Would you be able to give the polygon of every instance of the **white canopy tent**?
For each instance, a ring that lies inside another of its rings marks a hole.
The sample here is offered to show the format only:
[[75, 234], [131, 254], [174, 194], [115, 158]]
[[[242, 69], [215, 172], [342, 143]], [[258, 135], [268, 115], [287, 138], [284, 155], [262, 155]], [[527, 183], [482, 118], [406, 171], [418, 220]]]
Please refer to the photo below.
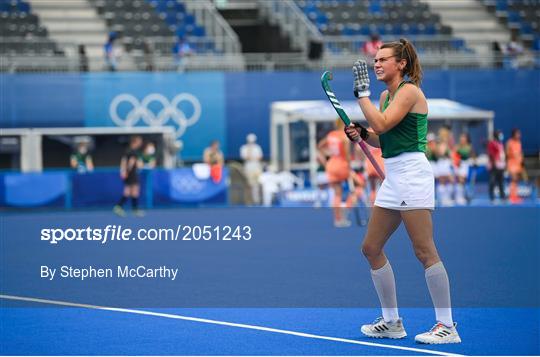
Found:
[[[333, 123], [337, 117], [335, 110], [329, 102], [324, 100], [315, 101], [283, 101], [273, 102], [271, 106], [271, 130], [270, 134], [271, 144], [271, 163], [282, 170], [304, 170], [309, 169], [311, 180], [315, 177], [317, 165], [316, 159], [317, 145], [317, 123]], [[486, 137], [492, 137], [494, 112], [483, 110], [460, 103], [446, 99], [428, 99], [429, 122], [439, 121], [439, 123], [468, 122], [484, 122], [486, 126]], [[291, 134], [290, 125], [299, 122], [306, 123], [308, 130], [308, 146], [309, 158], [307, 162], [294, 162], [291, 158]], [[365, 118], [356, 101], [343, 101], [341, 105], [353, 121], [365, 122]], [[377, 107], [379, 103], [374, 103]]]

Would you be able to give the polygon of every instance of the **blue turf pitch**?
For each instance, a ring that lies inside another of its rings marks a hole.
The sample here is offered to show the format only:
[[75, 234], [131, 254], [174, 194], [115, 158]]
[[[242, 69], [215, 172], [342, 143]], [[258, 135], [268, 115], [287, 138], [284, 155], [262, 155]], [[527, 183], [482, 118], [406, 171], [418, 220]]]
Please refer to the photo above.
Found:
[[[0, 244], [0, 293], [90, 304], [130, 308], [274, 328], [346, 339], [470, 355], [540, 355], [539, 263], [539, 210], [535, 206], [438, 209], [434, 215], [436, 242], [450, 276], [455, 319], [464, 343], [458, 345], [433, 347], [414, 344], [413, 336], [431, 327], [434, 317], [422, 270], [415, 258], [404, 230], [400, 227], [386, 249], [396, 274], [399, 303], [409, 337], [403, 340], [373, 340], [361, 336], [358, 327], [380, 315], [367, 266], [358, 249], [365, 228], [333, 229], [329, 210], [293, 209], [226, 209], [154, 210], [142, 219], [114, 217], [108, 212], [9, 213], [1, 215]], [[330, 341], [235, 327], [118, 312], [52, 307], [42, 304], [27, 305], [0, 299], [0, 353], [12, 355], [170, 355], [410, 355], [416, 352]], [[232, 244], [212, 242], [167, 245], [162, 242], [152, 242], [105, 245], [81, 244], [51, 246], [39, 241], [39, 232], [42, 227], [117, 224], [134, 227], [149, 226], [171, 226], [178, 224], [251, 224], [254, 230], [254, 240]], [[150, 263], [178, 261], [184, 272], [178, 283], [158, 285], [151, 283], [45, 282], [38, 278], [40, 263], [92, 262], [104, 264], [119, 260], [128, 263], [134, 258]]]
[[[0, 308], [0, 316], [3, 324], [1, 353], [11, 355], [97, 355], [326, 355], [415, 355], [419, 353], [378, 347], [354, 345], [341, 342], [327, 341], [226, 326], [219, 326], [196, 322], [175, 320], [157, 317], [133, 315], [115, 312], [89, 310], [76, 308]], [[413, 335], [427, 329], [433, 318], [431, 309], [402, 309], [401, 313], [409, 336], [402, 340], [374, 340], [361, 336], [358, 325], [369, 321], [380, 312], [376, 309], [299, 309], [153, 309], [157, 311], [230, 322], [242, 323], [347, 339], [470, 355], [539, 355], [539, 309], [473, 309], [459, 308], [454, 310], [463, 342], [459, 345], [427, 346], [414, 343]]]

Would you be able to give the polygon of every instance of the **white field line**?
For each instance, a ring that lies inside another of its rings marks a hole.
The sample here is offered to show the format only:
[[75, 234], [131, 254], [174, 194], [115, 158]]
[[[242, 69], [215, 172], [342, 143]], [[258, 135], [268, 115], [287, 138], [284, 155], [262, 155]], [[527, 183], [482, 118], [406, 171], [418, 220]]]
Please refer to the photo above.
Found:
[[140, 310], [110, 307], [69, 302], [17, 296], [7, 295], [0, 295], [0, 299], [33, 302], [54, 305], [84, 308], [90, 309], [119, 312], [142, 315], [197, 322], [210, 324], [241, 328], [282, 334], [315, 339], [367, 346], [401, 350], [406, 351], [437, 355], [446, 356], [461, 356], [461, 355], [425, 349], [388, 345], [327, 336], [299, 332], [253, 325], [244, 324], [184, 316], [180, 315]]

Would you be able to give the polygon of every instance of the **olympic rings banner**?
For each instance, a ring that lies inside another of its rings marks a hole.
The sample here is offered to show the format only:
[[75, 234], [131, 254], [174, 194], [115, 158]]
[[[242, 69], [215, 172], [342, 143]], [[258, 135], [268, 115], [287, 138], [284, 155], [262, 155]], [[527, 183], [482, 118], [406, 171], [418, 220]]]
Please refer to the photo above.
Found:
[[151, 127], [172, 126], [175, 130], [177, 139], [183, 142], [182, 158], [189, 160], [199, 160], [205, 147], [213, 140], [219, 140], [224, 151], [226, 151], [225, 99], [224, 90], [224, 75], [220, 73], [156, 74], [139, 73], [97, 73], [84, 83], [85, 103], [85, 126]]
[[[249, 132], [255, 133], [266, 157], [269, 153], [269, 118], [270, 106], [273, 101], [321, 99], [320, 72], [237, 72], [139, 73], [135, 72], [97, 73], [0, 74], [0, 128], [110, 126], [152, 126], [169, 125], [175, 128], [177, 136], [184, 144], [182, 155], [185, 160], [201, 160], [203, 148], [213, 139], [221, 140], [221, 148], [228, 159], [239, 159], [239, 150]], [[423, 88], [430, 98], [446, 98], [466, 104], [495, 111], [495, 126], [508, 134], [516, 126], [529, 135], [523, 135], [523, 149], [529, 153], [539, 152], [539, 143], [537, 134], [539, 111], [536, 103], [540, 95], [540, 70], [430, 70], [425, 73]], [[334, 91], [345, 98], [351, 95], [350, 70], [334, 71]], [[501, 82], [513, 90], [494, 93], [485, 88], [498, 88]], [[377, 93], [383, 89], [381, 83], [372, 80], [372, 92]]]

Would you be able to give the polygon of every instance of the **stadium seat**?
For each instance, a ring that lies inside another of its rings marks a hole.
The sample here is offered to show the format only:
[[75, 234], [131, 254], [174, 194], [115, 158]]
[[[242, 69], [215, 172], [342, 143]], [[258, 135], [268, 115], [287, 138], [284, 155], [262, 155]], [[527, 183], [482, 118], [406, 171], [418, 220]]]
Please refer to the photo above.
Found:
[[[443, 49], [450, 51], [466, 51], [466, 46], [454, 46], [451, 39], [441, 39], [437, 36], [446, 35], [451, 36], [452, 32], [450, 27], [442, 25], [439, 15], [431, 12], [428, 5], [417, 0], [295, 0], [298, 7], [306, 16], [324, 35], [359, 36], [367, 37], [374, 33], [391, 38], [403, 35], [413, 39], [418, 36], [433, 37], [433, 41], [423, 41], [423, 47], [426, 52], [432, 51], [439, 52]], [[343, 52], [338, 46], [329, 46], [328, 50], [332, 53]], [[441, 45], [439, 41], [447, 41]]]

